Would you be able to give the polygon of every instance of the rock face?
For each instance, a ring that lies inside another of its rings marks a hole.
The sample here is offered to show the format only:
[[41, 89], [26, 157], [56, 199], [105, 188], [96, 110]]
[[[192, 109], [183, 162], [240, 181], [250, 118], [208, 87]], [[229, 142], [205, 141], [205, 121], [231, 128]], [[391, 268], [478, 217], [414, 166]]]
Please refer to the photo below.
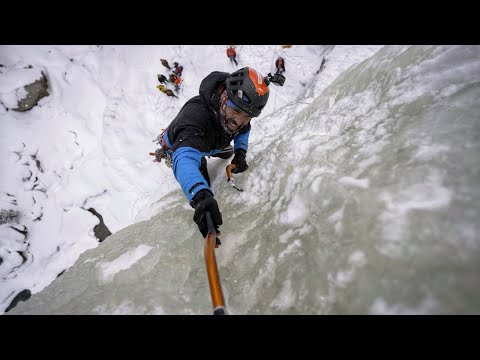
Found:
[[44, 97], [49, 96], [48, 89], [48, 82], [46, 76], [42, 71], [42, 77], [36, 81], [30, 84], [25, 86], [24, 88], [28, 96], [18, 101], [17, 108], [11, 110], [22, 112], [27, 111], [34, 107]]
[[0, 66], [0, 106], [0, 112], [4, 113], [9, 110], [22, 112], [27, 111], [34, 107], [43, 98], [49, 95], [48, 88], [48, 75], [47, 70], [29, 65], [22, 67], [15, 67], [8, 68], [4, 66]]
[[105, 224], [103, 220], [103, 218], [94, 208], [90, 208], [87, 210], [99, 218], [100, 222], [100, 223], [95, 226], [94, 229], [94, 233], [97, 238], [100, 242], [104, 241], [108, 236], [113, 235]]
[[18, 225], [18, 219], [20, 215], [21, 214], [17, 211], [13, 210], [9, 210], [1, 209], [0, 212], [0, 225], [10, 223], [17, 223]]
[[17, 294], [16, 296], [5, 311], [6, 312], [7, 312], [14, 308], [20, 301], [24, 301], [28, 300], [31, 296], [31, 294], [30, 290], [26, 289], [24, 289], [24, 290]]

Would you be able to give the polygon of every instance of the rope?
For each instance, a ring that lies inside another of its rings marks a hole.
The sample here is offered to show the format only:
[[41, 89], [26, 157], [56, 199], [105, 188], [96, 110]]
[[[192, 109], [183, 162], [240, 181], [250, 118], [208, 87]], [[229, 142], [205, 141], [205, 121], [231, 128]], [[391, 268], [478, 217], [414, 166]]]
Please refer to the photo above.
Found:
[[[277, 54], [277, 50], [274, 48], [273, 56], [272, 61], [273, 64], [275, 64], [275, 58]], [[275, 96], [274, 109], [274, 113], [276, 109], [277, 93], [278, 92], [275, 92]], [[275, 70], [276, 72], [276, 67]]]

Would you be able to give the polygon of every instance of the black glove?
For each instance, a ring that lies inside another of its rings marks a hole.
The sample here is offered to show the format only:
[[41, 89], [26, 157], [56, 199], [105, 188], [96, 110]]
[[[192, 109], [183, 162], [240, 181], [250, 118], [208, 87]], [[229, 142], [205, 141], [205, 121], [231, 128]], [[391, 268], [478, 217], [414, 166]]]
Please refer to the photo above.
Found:
[[249, 166], [246, 162], [246, 151], [242, 149], [239, 149], [235, 151], [235, 155], [231, 162], [231, 164], [235, 164], [236, 168], [231, 172], [235, 174], [241, 173], [248, 169]]
[[208, 235], [208, 227], [206, 217], [206, 212], [209, 211], [211, 215], [216, 231], [218, 235], [220, 234], [219, 227], [222, 223], [222, 216], [219, 210], [217, 202], [214, 198], [210, 191], [206, 189], [202, 189], [197, 193], [192, 201], [192, 204], [195, 209], [195, 211], [193, 219], [197, 225], [204, 238]]

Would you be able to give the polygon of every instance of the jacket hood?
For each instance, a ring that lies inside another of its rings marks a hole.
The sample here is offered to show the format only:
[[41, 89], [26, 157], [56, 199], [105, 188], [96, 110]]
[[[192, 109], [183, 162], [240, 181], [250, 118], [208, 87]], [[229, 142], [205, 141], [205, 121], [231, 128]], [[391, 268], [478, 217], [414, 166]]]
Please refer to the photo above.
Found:
[[230, 74], [225, 72], [214, 71], [204, 78], [200, 85], [199, 92], [200, 96], [203, 101], [208, 107], [216, 113], [219, 108], [219, 97], [216, 93], [216, 91], [225, 81]]

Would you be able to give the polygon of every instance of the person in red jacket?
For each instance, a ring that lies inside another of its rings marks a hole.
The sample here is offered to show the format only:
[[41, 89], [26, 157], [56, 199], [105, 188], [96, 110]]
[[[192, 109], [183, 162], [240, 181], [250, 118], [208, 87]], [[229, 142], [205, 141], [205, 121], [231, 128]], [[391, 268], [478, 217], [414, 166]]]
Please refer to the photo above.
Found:
[[226, 51], [227, 55], [227, 56], [231, 61], [235, 63], [235, 65], [238, 65], [238, 63], [236, 59], [236, 55], [237, 56], [235, 48], [233, 46], [229, 46]]
[[179, 65], [179, 63], [178, 62], [174, 62], [174, 67], [172, 71], [176, 76], [180, 77], [182, 76], [183, 66]]
[[180, 84], [182, 83], [182, 79], [178, 76], [173, 73], [171, 73], [170, 76], [170, 83], [171, 81], [174, 85], [175, 90], [178, 92], [180, 89]]
[[276, 74], [283, 74], [281, 73], [285, 72], [285, 62], [283, 58], [284, 57], [279, 56], [276, 61], [275, 63], [276, 69]]

